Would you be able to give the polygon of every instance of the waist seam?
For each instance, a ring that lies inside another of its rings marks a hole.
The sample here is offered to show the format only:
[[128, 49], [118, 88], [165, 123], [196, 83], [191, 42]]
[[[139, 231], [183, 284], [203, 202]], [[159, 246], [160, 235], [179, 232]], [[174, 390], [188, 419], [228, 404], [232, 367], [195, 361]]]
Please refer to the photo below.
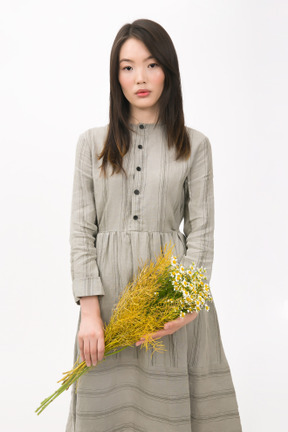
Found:
[[133, 232], [140, 233], [179, 233], [183, 235], [185, 235], [180, 231], [173, 230], [171, 231], [157, 231], [151, 230], [147, 231], [141, 230], [104, 230], [99, 231], [98, 229], [97, 234], [102, 233], [129, 233]]

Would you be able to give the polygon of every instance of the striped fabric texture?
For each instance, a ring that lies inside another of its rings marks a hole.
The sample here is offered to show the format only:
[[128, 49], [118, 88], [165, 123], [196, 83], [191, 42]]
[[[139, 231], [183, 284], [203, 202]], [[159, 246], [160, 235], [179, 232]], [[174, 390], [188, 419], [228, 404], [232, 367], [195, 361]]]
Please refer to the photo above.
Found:
[[[82, 296], [98, 295], [103, 321], [107, 323], [123, 289], [147, 259], [154, 260], [163, 246], [171, 240], [174, 245], [173, 253], [182, 265], [189, 266], [194, 261], [196, 265], [206, 267], [208, 284], [211, 278], [214, 250], [214, 206], [212, 154], [210, 140], [200, 131], [187, 127], [191, 142], [192, 150], [188, 160], [176, 160], [175, 148], [168, 149], [164, 124], [132, 124], [131, 147], [123, 159], [123, 165], [128, 177], [121, 173], [110, 175], [113, 171], [109, 165], [107, 179], [100, 175], [100, 166], [103, 160], [98, 161], [96, 155], [102, 150], [108, 126], [90, 128], [79, 136], [76, 151], [71, 213], [70, 235], [72, 288], [76, 305]], [[152, 354], [140, 346], [129, 347], [103, 361], [79, 379], [77, 393], [74, 385], [71, 390], [71, 403], [65, 432], [242, 432], [238, 406], [230, 369], [223, 347], [217, 315], [215, 302], [209, 303], [210, 311], [201, 310], [196, 319], [171, 335], [162, 338], [166, 351]], [[79, 353], [77, 335], [81, 318], [80, 309], [74, 348], [74, 363]], [[184, 234], [178, 229], [184, 217]]]

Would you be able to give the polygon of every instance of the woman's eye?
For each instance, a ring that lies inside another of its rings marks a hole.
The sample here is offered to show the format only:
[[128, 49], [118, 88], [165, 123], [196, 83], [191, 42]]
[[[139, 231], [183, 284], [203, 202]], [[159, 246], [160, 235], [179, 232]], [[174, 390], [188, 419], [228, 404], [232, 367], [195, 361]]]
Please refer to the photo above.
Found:
[[129, 70], [129, 71], [133, 68], [131, 66], [127, 66], [122, 69], [124, 70]]
[[148, 65], [151, 67], [154, 68], [159, 65], [156, 63], [152, 63]]

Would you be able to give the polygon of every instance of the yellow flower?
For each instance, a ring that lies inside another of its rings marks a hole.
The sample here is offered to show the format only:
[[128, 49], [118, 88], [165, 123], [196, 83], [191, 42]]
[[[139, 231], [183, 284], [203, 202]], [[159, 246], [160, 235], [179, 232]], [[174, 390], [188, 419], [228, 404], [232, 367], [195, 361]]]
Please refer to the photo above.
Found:
[[180, 272], [183, 273], [185, 272], [185, 269], [181, 264], [180, 268]]
[[176, 264], [177, 266], [177, 260], [175, 256], [172, 256], [171, 260], [171, 264], [175, 266]]

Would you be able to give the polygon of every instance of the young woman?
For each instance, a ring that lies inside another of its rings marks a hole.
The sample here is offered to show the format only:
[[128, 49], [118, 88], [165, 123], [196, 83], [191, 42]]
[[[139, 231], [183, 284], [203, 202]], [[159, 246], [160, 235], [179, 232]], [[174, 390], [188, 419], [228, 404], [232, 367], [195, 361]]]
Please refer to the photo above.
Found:
[[[206, 267], [208, 284], [211, 277], [214, 240], [214, 209], [212, 156], [210, 141], [203, 133], [184, 124], [180, 78], [177, 56], [169, 34], [158, 24], [150, 20], [141, 19], [125, 25], [119, 31], [112, 46], [110, 68], [110, 119], [108, 125], [87, 130], [80, 135], [77, 145], [71, 219], [71, 269], [75, 302], [80, 305], [79, 321], [75, 346], [75, 362], [79, 353], [88, 366], [98, 365], [79, 379], [77, 393], [72, 388], [72, 398], [66, 432], [241, 432], [241, 426], [236, 396], [229, 366], [223, 349], [215, 304], [211, 303], [210, 311], [195, 312], [167, 323], [161, 331], [152, 335], [156, 338], [163, 337], [166, 351], [154, 354], [141, 348], [141, 341], [98, 364], [103, 358], [105, 346], [103, 324], [108, 323], [121, 291], [137, 272], [140, 263], [157, 256], [163, 246], [171, 240], [175, 246], [173, 251], [182, 265], [188, 267], [194, 260], [196, 265]], [[184, 234], [178, 229], [184, 217]]]

